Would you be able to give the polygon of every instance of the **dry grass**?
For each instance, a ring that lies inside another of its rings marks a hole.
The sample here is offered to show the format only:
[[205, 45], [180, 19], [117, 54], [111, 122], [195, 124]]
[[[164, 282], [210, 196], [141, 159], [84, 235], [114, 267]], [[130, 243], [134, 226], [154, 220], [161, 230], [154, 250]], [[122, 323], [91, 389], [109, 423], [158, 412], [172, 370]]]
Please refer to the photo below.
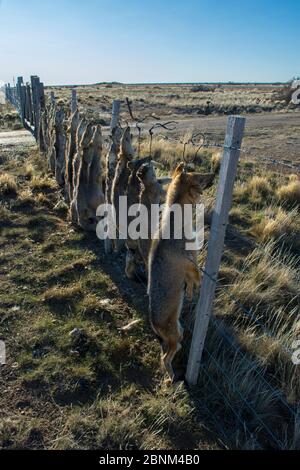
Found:
[[13, 197], [17, 196], [18, 188], [17, 183], [15, 177], [10, 174], [6, 173], [2, 173], [0, 176], [0, 194], [4, 196]]
[[297, 209], [293, 209], [288, 211], [280, 207], [270, 207], [265, 210], [263, 218], [260, 223], [253, 227], [252, 232], [260, 241], [265, 242], [272, 240], [276, 240], [294, 248], [300, 247], [300, 221]]
[[82, 293], [82, 286], [79, 282], [75, 284], [70, 286], [64, 287], [58, 286], [60, 287], [54, 287], [47, 290], [43, 293], [43, 301], [50, 303], [64, 303], [72, 301], [79, 295]]
[[[134, 113], [140, 116], [152, 114], [167, 119], [175, 115], [183, 116], [204, 114], [208, 112], [221, 113], [256, 112], [265, 110], [282, 109], [286, 107], [285, 101], [279, 98], [274, 101], [274, 88], [279, 90], [281, 86], [267, 85], [258, 86], [250, 85], [238, 85], [200, 86], [174, 84], [175, 85], [141, 85], [109, 84], [98, 84], [82, 87], [77, 87], [78, 99], [81, 108], [88, 111], [95, 117], [109, 119], [112, 101], [116, 96], [123, 101], [127, 97], [132, 100]], [[62, 87], [56, 87], [53, 91], [57, 97], [63, 99], [64, 103], [70, 103], [70, 89]], [[128, 114], [125, 108], [121, 116], [128, 120]], [[209, 110], [207, 106], [208, 100], [210, 103]]]
[[267, 200], [269, 200], [274, 196], [274, 191], [268, 178], [269, 177], [259, 176], [256, 175], [251, 178], [245, 182], [241, 183], [235, 187], [234, 194], [235, 200], [239, 202], [245, 202], [253, 204], [259, 204], [263, 203]]
[[[290, 255], [283, 255], [280, 251], [276, 251], [274, 243], [269, 243], [262, 248], [256, 248], [244, 261], [242, 270], [237, 278], [230, 286], [230, 290], [233, 296], [243, 305], [248, 309], [254, 308], [257, 315], [263, 319], [271, 326], [273, 322], [273, 314], [269, 314], [275, 309], [279, 310], [283, 308], [290, 311], [297, 307], [299, 299], [298, 297], [299, 291], [298, 280], [299, 276], [297, 266], [297, 259]], [[234, 302], [229, 302], [228, 312], [242, 313]]]
[[280, 202], [284, 204], [293, 205], [299, 205], [300, 203], [300, 181], [297, 175], [291, 175], [290, 180], [286, 185], [282, 185], [277, 189], [276, 194]]
[[25, 166], [24, 171], [25, 169], [24, 173], [27, 178], [30, 179], [35, 175], [35, 169], [32, 163], [27, 163]]
[[40, 191], [44, 191], [57, 189], [57, 184], [53, 178], [47, 176], [43, 176], [35, 175], [31, 178], [29, 185], [32, 190]]

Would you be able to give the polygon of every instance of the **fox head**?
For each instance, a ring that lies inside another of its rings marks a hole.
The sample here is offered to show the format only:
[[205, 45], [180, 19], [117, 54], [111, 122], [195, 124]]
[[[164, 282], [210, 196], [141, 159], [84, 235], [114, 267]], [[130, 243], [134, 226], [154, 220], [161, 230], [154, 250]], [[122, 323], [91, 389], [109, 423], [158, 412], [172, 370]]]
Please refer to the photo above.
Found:
[[172, 176], [172, 181], [169, 188], [168, 193], [168, 199], [174, 199], [179, 199], [186, 203], [196, 203], [199, 199], [201, 195], [204, 190], [212, 185], [215, 175], [214, 173], [204, 173], [186, 172], [185, 165], [182, 161], [176, 168]]

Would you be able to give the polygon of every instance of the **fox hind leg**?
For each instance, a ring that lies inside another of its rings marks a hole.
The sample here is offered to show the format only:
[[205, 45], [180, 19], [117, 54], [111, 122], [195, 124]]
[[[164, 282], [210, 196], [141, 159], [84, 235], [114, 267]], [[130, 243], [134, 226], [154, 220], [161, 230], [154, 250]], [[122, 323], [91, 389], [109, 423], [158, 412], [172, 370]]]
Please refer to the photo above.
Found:
[[170, 378], [171, 382], [173, 382], [175, 377], [174, 371], [172, 366], [172, 362], [176, 354], [181, 348], [181, 342], [183, 335], [183, 330], [178, 320], [171, 327], [168, 332], [168, 335], [165, 341], [166, 351], [162, 358], [163, 360], [164, 366]]
[[185, 278], [186, 288], [186, 295], [188, 300], [191, 301], [193, 298], [193, 291], [195, 285], [196, 289], [199, 285], [200, 283], [200, 274], [199, 272], [193, 264], [189, 263], [187, 267]]

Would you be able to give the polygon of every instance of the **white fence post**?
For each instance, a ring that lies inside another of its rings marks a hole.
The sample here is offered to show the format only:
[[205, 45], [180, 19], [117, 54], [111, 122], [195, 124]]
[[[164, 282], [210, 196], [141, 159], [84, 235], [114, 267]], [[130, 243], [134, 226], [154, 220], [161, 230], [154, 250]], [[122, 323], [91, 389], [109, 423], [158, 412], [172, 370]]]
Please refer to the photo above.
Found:
[[195, 323], [189, 355], [186, 376], [187, 383], [194, 386], [197, 382], [203, 349], [213, 305], [215, 294], [216, 283], [222, 256], [227, 223], [232, 200], [232, 195], [234, 183], [243, 135], [245, 123], [245, 118], [238, 116], [229, 116], [228, 120], [219, 180], [215, 206], [212, 219], [205, 270], [201, 285], [200, 293], [195, 312]]
[[[112, 112], [110, 126], [110, 133], [112, 133], [113, 129], [118, 126], [120, 110], [121, 101], [119, 100], [114, 100], [113, 103], [112, 108]], [[104, 241], [105, 253], [108, 254], [112, 252], [112, 243], [111, 239], [107, 237]], [[108, 197], [106, 193], [105, 198], [107, 204], [108, 202]], [[106, 181], [106, 188], [108, 188], [108, 185]], [[105, 177], [109, 178], [109, 174]], [[109, 221], [109, 216], [108, 219]]]
[[73, 115], [77, 109], [77, 94], [76, 89], [72, 89], [71, 102], [71, 114]]

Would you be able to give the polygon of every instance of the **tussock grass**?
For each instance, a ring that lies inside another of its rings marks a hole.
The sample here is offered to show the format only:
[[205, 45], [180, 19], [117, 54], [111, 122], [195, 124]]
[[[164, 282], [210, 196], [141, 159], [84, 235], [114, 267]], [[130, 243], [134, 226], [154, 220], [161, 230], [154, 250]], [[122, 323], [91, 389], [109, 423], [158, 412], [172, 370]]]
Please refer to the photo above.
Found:
[[44, 419], [40, 419], [36, 417], [26, 420], [19, 416], [16, 415], [12, 418], [8, 418], [4, 417], [1, 421], [0, 426], [0, 441], [2, 449], [8, 448], [13, 449], [27, 449], [34, 448], [39, 449], [44, 447], [43, 430], [46, 424]]
[[[213, 170], [217, 171], [220, 164], [220, 152], [209, 151], [205, 149], [200, 151], [196, 154], [197, 147], [190, 144], [185, 145], [181, 142], [188, 142], [191, 137], [192, 133], [188, 132], [180, 141], [176, 142], [163, 137], [154, 137], [152, 143], [152, 155], [153, 159], [158, 161], [163, 164], [164, 168], [163, 172], [173, 170], [177, 163], [184, 160], [188, 163], [198, 165], [204, 165], [209, 171]], [[148, 141], [142, 141], [141, 146], [141, 156], [148, 156], [150, 149]]]
[[[245, 260], [241, 271], [235, 282], [231, 284], [230, 291], [246, 308], [250, 309], [254, 306], [258, 315], [263, 317], [266, 321], [270, 321], [268, 318], [268, 312], [271, 306], [274, 308], [280, 308], [288, 305], [290, 309], [298, 305], [299, 297], [299, 292], [298, 285], [299, 275], [297, 269], [297, 259], [290, 255], [285, 255], [280, 251], [276, 251], [274, 243], [268, 243], [263, 249], [259, 248], [255, 249]], [[238, 306], [233, 303], [232, 308], [237, 314], [239, 311]]]
[[44, 292], [42, 298], [44, 302], [51, 303], [67, 303], [74, 300], [74, 298], [82, 294], [82, 285], [79, 281], [78, 283], [65, 287], [58, 286], [49, 289]]
[[15, 177], [10, 174], [6, 173], [2, 173], [0, 176], [0, 195], [11, 197], [15, 197], [17, 195], [18, 189], [17, 183]]
[[293, 248], [300, 248], [300, 220], [297, 209], [287, 211], [280, 207], [270, 207], [265, 210], [264, 216], [260, 223], [259, 223], [253, 227], [252, 232], [260, 241], [267, 242], [270, 240], [276, 240]]
[[[152, 155], [154, 159], [158, 160], [163, 163], [167, 164], [169, 168], [171, 162], [174, 166], [178, 161], [182, 161], [183, 157], [183, 151], [184, 147], [182, 143], [178, 142], [170, 141], [162, 137], [154, 137], [152, 143]], [[185, 156], [186, 160], [193, 160], [195, 153], [195, 148], [191, 145], [186, 145], [185, 150]], [[148, 141], [143, 141], [141, 145], [141, 153], [143, 156], [149, 155], [150, 148]], [[182, 141], [187, 141], [190, 137], [190, 135], [186, 135]]]
[[44, 176], [34, 175], [31, 179], [29, 183], [29, 187], [34, 191], [42, 191], [53, 190], [57, 189], [57, 184], [53, 178], [46, 176]]
[[260, 204], [264, 203], [269, 200], [274, 196], [274, 191], [272, 187], [268, 178], [263, 176], [256, 176], [256, 175], [251, 178], [245, 182], [236, 185], [234, 192], [234, 197], [236, 201], [241, 202], [253, 204]]
[[284, 204], [293, 205], [299, 205], [300, 203], [300, 181], [297, 175], [291, 175], [289, 182], [285, 185], [280, 186], [277, 190], [276, 194], [280, 202]]
[[24, 173], [27, 178], [30, 179], [35, 175], [36, 171], [32, 163], [31, 164], [30, 162], [26, 164], [24, 168]]

